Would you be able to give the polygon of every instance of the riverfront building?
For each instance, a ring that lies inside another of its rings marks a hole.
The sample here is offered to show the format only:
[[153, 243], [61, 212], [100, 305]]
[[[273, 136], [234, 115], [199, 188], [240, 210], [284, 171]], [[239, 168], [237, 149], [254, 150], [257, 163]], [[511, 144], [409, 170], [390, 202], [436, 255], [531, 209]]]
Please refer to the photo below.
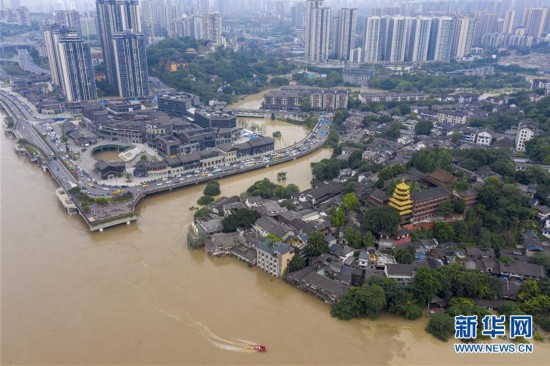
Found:
[[67, 102], [83, 101], [97, 98], [97, 92], [93, 69], [89, 44], [82, 39], [75, 30], [67, 27], [54, 24], [45, 28], [44, 33], [47, 53], [49, 61], [52, 78], [52, 84], [61, 88]]
[[290, 261], [295, 254], [293, 250], [290, 246], [280, 242], [273, 243], [270, 239], [264, 240], [266, 241], [261, 242], [256, 245], [257, 257], [257, 266], [261, 269], [276, 277], [282, 277], [286, 270]]
[[205, 110], [201, 111], [195, 112], [194, 117], [194, 122], [198, 125], [205, 128], [211, 127], [212, 128], [235, 128], [237, 125], [237, 120], [236, 116], [230, 112], [216, 111]]
[[308, 101], [312, 108], [318, 110], [332, 111], [347, 108], [349, 94], [347, 90], [337, 89], [324, 89], [313, 87], [281, 87], [280, 91], [274, 91], [267, 93], [264, 97], [263, 108], [271, 110], [299, 110], [302, 103]]

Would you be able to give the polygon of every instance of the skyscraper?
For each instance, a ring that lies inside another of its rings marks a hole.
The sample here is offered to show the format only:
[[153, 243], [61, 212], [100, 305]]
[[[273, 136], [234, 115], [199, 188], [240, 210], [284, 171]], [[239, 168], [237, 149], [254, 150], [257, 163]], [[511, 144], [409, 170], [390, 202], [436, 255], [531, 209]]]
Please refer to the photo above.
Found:
[[107, 78], [111, 84], [114, 84], [116, 79], [116, 69], [114, 57], [115, 52], [114, 48], [113, 37], [114, 33], [123, 32], [127, 30], [139, 33], [141, 32], [141, 25], [138, 0], [97, 0], [96, 4], [98, 23], [98, 31], [101, 43], [106, 71]]
[[432, 18], [428, 17], [419, 17], [413, 20], [411, 40], [411, 46], [409, 51], [410, 57], [410, 62], [423, 62], [427, 61], [430, 37]]
[[451, 58], [455, 59], [459, 59], [469, 54], [472, 46], [473, 39], [475, 32], [475, 28], [476, 24], [473, 18], [463, 17], [455, 20], [455, 25], [454, 29], [453, 42], [451, 50]]
[[120, 97], [136, 97], [149, 95], [149, 88], [147, 64], [145, 40], [145, 36], [140, 33], [134, 33], [130, 31], [126, 31], [113, 34], [112, 41], [115, 52], [114, 57], [115, 62], [119, 92]]
[[76, 33], [70, 33], [60, 39], [58, 44], [59, 60], [60, 65], [59, 67], [61, 79], [61, 86], [67, 102], [97, 99], [97, 92], [92, 63], [91, 58], [90, 46]]
[[525, 8], [523, 12], [522, 19], [522, 25], [525, 29], [525, 35], [531, 36], [535, 38], [540, 38], [544, 30], [545, 25], [548, 14], [548, 8]]
[[430, 44], [428, 52], [428, 60], [446, 62], [450, 61], [454, 33], [455, 19], [448, 17], [436, 17], [432, 19], [432, 26], [430, 34]]
[[338, 54], [340, 46], [340, 36], [341, 20], [340, 16], [336, 16], [331, 18], [330, 29], [330, 48], [331, 54], [337, 57], [338, 57]]
[[330, 22], [331, 12], [329, 8], [323, 7], [323, 0], [308, 0], [306, 7], [305, 41], [305, 60], [309, 62], [323, 62], [328, 59], [329, 51], [330, 27]]
[[389, 18], [385, 17], [373, 16], [366, 19], [365, 29], [364, 58], [364, 62], [369, 63], [373, 63], [385, 60], [385, 41], [387, 24]]
[[338, 58], [344, 60], [349, 60], [351, 51], [355, 48], [355, 37], [357, 25], [357, 9], [351, 8], [342, 8], [340, 14], [340, 20], [338, 48]]
[[203, 14], [203, 26], [204, 38], [208, 40], [213, 42], [216, 46], [220, 46], [222, 43], [222, 25], [221, 18], [220, 14]]
[[393, 63], [397, 63], [404, 62], [407, 49], [408, 42], [410, 38], [410, 34], [412, 27], [412, 18], [397, 16], [389, 19], [386, 47], [387, 60]]
[[515, 17], [515, 10], [507, 10], [504, 17], [503, 24], [502, 33], [511, 33], [513, 32], [513, 28]]
[[45, 42], [47, 58], [48, 58], [51, 75], [51, 81], [52, 85], [57, 86], [61, 86], [59, 71], [59, 56], [57, 50], [58, 39], [61, 34], [63, 27], [57, 24], [49, 25], [44, 27], [43, 31]]
[[97, 93], [93, 69], [89, 44], [83, 41], [75, 30], [58, 24], [47, 26], [44, 30], [44, 35], [52, 78], [52, 84], [61, 88], [67, 102], [97, 99]]

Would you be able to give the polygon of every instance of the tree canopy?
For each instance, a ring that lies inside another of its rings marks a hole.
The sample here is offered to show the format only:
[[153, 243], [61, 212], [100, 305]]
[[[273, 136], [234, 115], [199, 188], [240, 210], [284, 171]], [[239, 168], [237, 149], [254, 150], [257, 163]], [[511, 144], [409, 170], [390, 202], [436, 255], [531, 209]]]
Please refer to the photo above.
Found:
[[236, 209], [228, 216], [222, 220], [223, 232], [233, 232], [237, 230], [237, 228], [249, 228], [259, 219], [261, 215], [257, 212], [252, 210], [244, 209]]
[[365, 228], [372, 232], [377, 233], [385, 232], [391, 234], [396, 234], [400, 218], [399, 212], [395, 208], [385, 205], [368, 209], [365, 213], [364, 220], [364, 224]]

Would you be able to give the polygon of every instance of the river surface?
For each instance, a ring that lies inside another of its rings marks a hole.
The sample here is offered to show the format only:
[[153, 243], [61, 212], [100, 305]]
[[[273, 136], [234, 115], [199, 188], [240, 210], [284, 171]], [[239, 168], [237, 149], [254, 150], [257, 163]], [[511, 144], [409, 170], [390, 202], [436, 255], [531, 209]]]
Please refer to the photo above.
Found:
[[[426, 320], [410, 321], [388, 316], [375, 321], [340, 321], [330, 317], [328, 305], [257, 269], [231, 258], [211, 258], [201, 250], [189, 251], [185, 237], [193, 216], [188, 209], [200, 197], [203, 186], [191, 187], [147, 198], [138, 207], [138, 222], [109, 229], [102, 233], [91, 233], [79, 216], [68, 216], [54, 196], [57, 187], [52, 178], [26, 159], [15, 154], [11, 140], [1, 135], [1, 364], [97, 365], [116, 364], [232, 364], [389, 365], [548, 364], [550, 347], [536, 342], [534, 354], [525, 356], [470, 356], [454, 354], [451, 343], [440, 343], [424, 332]], [[255, 181], [267, 177], [275, 181], [277, 171], [288, 171], [288, 181], [307, 189], [311, 177], [309, 164], [329, 156], [330, 150], [320, 150], [303, 159], [221, 180], [222, 195], [239, 194]], [[248, 342], [268, 345], [269, 351], [262, 354], [248, 350]]]

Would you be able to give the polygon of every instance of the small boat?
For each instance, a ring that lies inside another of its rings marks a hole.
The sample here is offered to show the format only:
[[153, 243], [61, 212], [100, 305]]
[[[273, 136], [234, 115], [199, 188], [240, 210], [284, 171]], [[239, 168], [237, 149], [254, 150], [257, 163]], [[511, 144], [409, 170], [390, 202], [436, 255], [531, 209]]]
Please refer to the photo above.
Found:
[[267, 351], [267, 348], [265, 346], [261, 345], [255, 345], [254, 348], [254, 350], [261, 352], [263, 352]]

